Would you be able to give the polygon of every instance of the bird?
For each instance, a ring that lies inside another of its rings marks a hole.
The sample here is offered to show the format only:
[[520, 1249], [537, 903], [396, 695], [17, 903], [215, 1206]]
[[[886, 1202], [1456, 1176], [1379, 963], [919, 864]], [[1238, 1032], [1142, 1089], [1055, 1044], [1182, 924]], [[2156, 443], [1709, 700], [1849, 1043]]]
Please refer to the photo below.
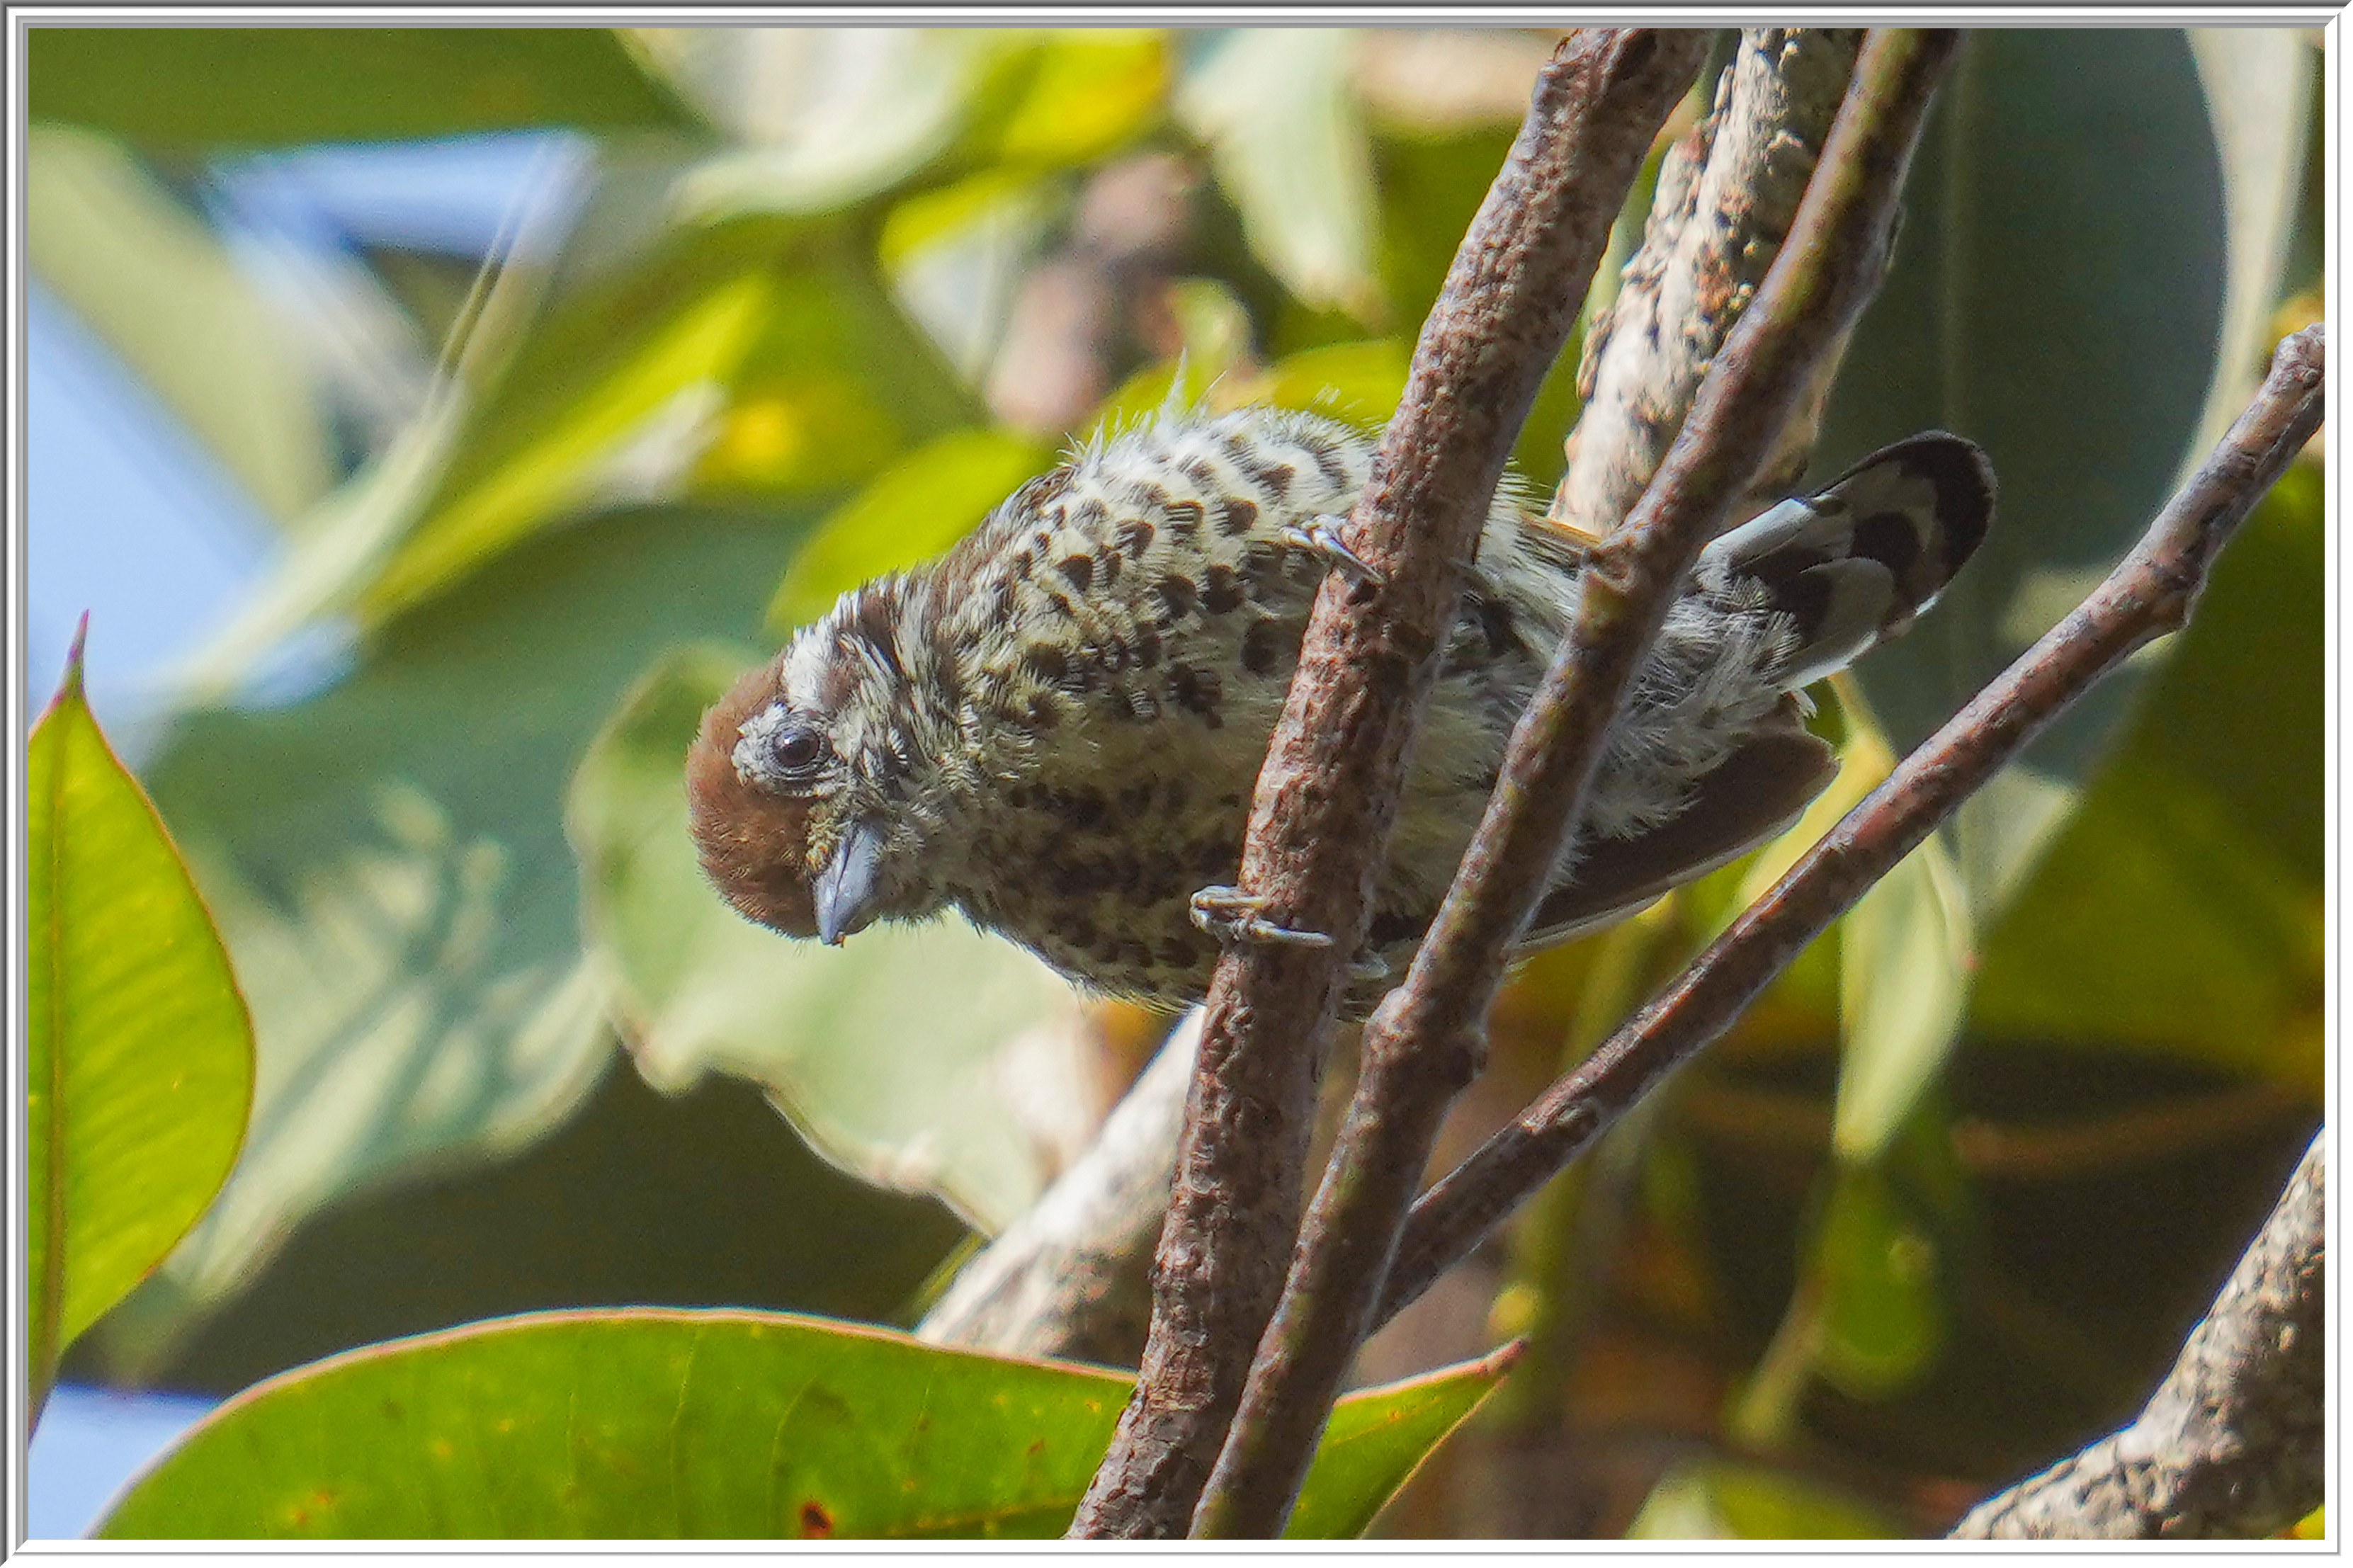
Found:
[[[1372, 575], [1345, 541], [1346, 519], [1373, 470], [1374, 435], [1306, 410], [1168, 407], [1070, 451], [933, 563], [853, 588], [708, 710], [685, 760], [690, 830], [705, 876], [742, 916], [779, 931], [837, 945], [878, 921], [922, 921], [953, 910], [1026, 948], [1089, 992], [1175, 1009], [1204, 998], [1222, 945], [1238, 941], [1329, 941], [1271, 922], [1235, 882], [1255, 779], [1295, 668], [1314, 595], [1328, 572]], [[1875, 451], [1810, 494], [1780, 501], [1701, 551], [1608, 732], [1577, 828], [1513, 951], [1516, 957], [1622, 918], [1784, 831], [1835, 773], [1834, 750], [1807, 730], [1804, 688], [1908, 627], [1974, 552], [1990, 523], [1996, 483], [1987, 455], [1965, 437], [1931, 430]], [[1344, 1013], [1361, 1017], [1412, 957], [1480, 822], [1515, 723], [1574, 617], [1595, 540], [1546, 521], [1509, 473], [1490, 503], [1408, 765], [1396, 826], [1349, 971]]]

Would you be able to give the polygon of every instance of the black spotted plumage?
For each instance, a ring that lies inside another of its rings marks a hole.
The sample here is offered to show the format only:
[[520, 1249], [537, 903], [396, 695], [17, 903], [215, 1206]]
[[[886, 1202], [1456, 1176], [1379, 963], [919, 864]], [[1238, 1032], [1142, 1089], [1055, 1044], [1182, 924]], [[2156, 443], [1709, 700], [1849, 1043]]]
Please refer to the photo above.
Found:
[[[1349, 512], [1368, 475], [1373, 441], [1366, 432], [1312, 416], [1252, 409], [1218, 416], [1166, 414], [1088, 450], [1020, 489], [935, 564], [850, 594], [712, 712], [690, 763], [690, 801], [706, 868], [744, 912], [789, 931], [844, 936], [874, 919], [919, 919], [955, 907], [1094, 988], [1177, 1004], [1201, 995], [1218, 952], [1189, 908], [1198, 887], [1233, 880], [1254, 777], [1290, 681], [1313, 597], [1326, 569], [1307, 524]], [[1633, 686], [1597, 774], [1582, 834], [1525, 939], [1534, 945], [1615, 918], [1778, 830], [1829, 778], [1829, 750], [1803, 731], [1795, 688], [1910, 624], [1983, 537], [1993, 490], [1982, 453], [1957, 437], [1931, 433], [1873, 455], [1807, 500], [1784, 502], [1709, 547]], [[1370, 913], [1372, 954], [1400, 973], [1478, 823], [1512, 726], [1575, 610], [1583, 542], [1545, 525], [1508, 485], [1495, 499], [1409, 769], [1398, 826]], [[817, 784], [782, 780], [762, 761], [761, 740], [788, 720], [823, 725], [834, 761]]]

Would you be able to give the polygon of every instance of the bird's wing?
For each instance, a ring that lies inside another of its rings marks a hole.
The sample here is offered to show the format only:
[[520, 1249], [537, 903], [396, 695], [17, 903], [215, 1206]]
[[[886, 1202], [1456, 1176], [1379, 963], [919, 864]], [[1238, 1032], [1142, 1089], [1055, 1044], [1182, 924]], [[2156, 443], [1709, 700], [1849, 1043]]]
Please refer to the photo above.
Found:
[[1594, 838], [1585, 844], [1570, 880], [1555, 889], [1539, 905], [1514, 950], [1525, 954], [1627, 917], [1672, 889], [1716, 868], [1783, 832], [1831, 780], [1838, 764], [1831, 746], [1802, 729], [1794, 701], [1785, 702], [1779, 716], [1697, 783], [1688, 808], [1657, 829], [1628, 838]]

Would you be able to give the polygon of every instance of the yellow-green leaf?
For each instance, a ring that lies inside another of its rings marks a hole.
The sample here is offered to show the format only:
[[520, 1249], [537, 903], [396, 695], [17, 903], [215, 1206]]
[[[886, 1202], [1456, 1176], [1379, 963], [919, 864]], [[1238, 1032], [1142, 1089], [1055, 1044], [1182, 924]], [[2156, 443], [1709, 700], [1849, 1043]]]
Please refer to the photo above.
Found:
[[1814, 1367], [1826, 1380], [1858, 1400], [1884, 1400], [1901, 1392], [1933, 1365], [1945, 1342], [1945, 1312], [1937, 1289], [1937, 1250], [1931, 1234], [1880, 1170], [1860, 1168], [1841, 1173], [1815, 1236], [1810, 1271], [1819, 1281], [1821, 1293]]
[[426, 597], [569, 509], [614, 489], [658, 493], [676, 486], [712, 439], [714, 418], [726, 403], [725, 387], [769, 308], [772, 279], [752, 271], [712, 291], [650, 337], [630, 359], [490, 475], [421, 520], [361, 597], [364, 612], [381, 618]]
[[[100, 1531], [107, 1538], [512, 1539], [1042, 1538], [1061, 1532], [1108, 1441], [1131, 1381], [1111, 1371], [952, 1351], [862, 1325], [765, 1312], [640, 1309], [512, 1318], [361, 1350], [275, 1378], [222, 1406], [129, 1491]], [[1501, 1375], [1498, 1357], [1344, 1399], [1309, 1476], [1297, 1519], [1356, 1531]]]
[[1170, 78], [1167, 47], [1158, 32], [1140, 29], [1073, 29], [1056, 33], [1038, 50], [1030, 79], [996, 137], [997, 157], [1020, 164], [1063, 164], [1097, 159], [1143, 131], [1164, 101]]
[[964, 429], [943, 435], [896, 462], [825, 521], [794, 559], [769, 607], [768, 625], [781, 634], [824, 615], [841, 593], [883, 574], [919, 563], [951, 546], [1025, 480], [1044, 468], [1051, 455], [1042, 445], [1002, 429]]
[[225, 951], [181, 860], [147, 797], [111, 751], [84, 700], [79, 638], [61, 689], [33, 731], [27, 754], [27, 1136], [28, 1335], [35, 1407], [45, 1395], [64, 1349], [154, 1268], [210, 1202], [237, 1157], [253, 1089], [252, 1029]]

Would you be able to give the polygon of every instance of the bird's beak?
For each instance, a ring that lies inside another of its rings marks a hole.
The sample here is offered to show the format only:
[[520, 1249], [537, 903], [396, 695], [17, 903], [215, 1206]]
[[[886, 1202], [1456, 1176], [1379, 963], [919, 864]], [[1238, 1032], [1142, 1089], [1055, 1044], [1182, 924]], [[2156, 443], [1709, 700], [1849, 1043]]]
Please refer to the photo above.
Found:
[[840, 837], [826, 866], [812, 881], [811, 889], [818, 936], [828, 945], [839, 945], [846, 936], [862, 928], [869, 917], [882, 837], [881, 830], [871, 823], [853, 821]]

